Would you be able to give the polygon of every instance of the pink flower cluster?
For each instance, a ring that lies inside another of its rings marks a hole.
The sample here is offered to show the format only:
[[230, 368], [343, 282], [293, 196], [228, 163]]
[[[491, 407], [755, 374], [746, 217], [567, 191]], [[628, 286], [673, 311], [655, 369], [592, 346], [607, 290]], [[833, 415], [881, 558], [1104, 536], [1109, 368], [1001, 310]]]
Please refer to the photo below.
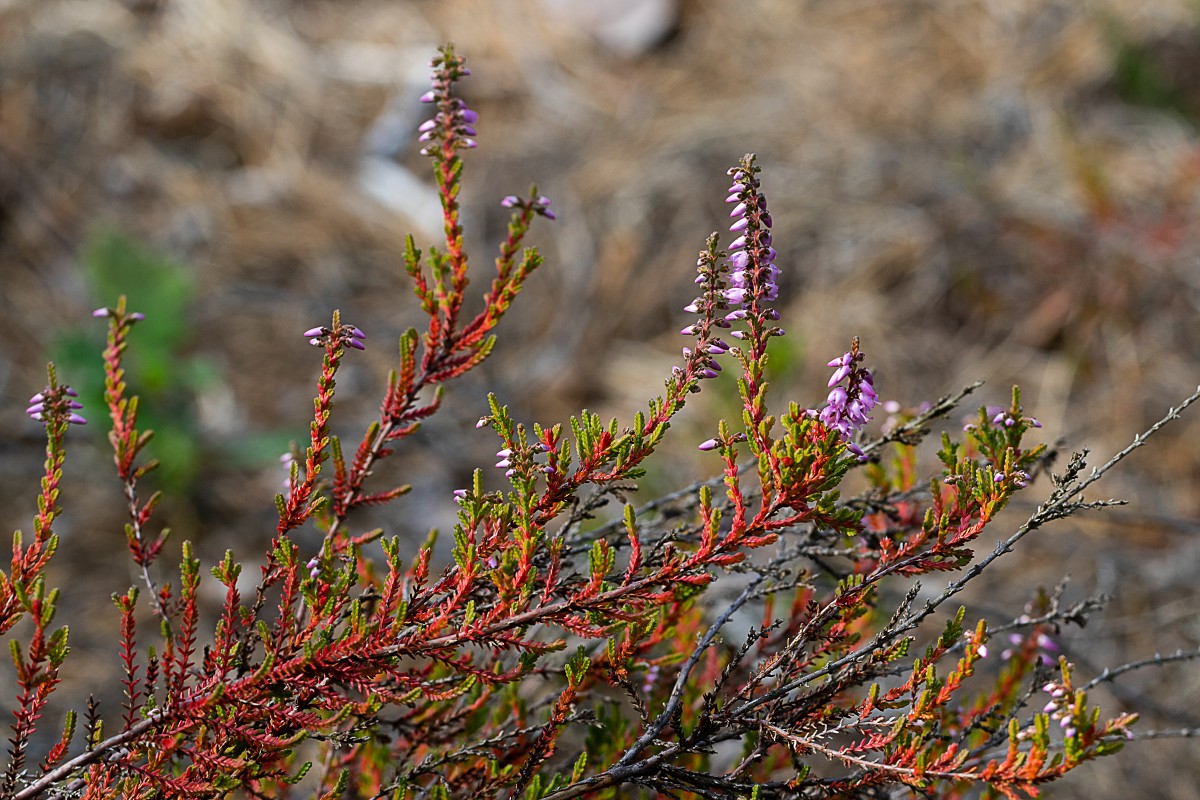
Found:
[[873, 387], [873, 378], [869, 370], [858, 365], [864, 358], [855, 339], [850, 350], [826, 364], [836, 369], [826, 385], [832, 388], [827, 397], [827, 405], [815, 414], [827, 427], [837, 430], [849, 449], [863, 462], [867, 456], [852, 438], [870, 421], [872, 411], [878, 403], [878, 397]]
[[32, 396], [29, 400], [30, 406], [24, 411], [33, 419], [42, 423], [47, 417], [53, 417], [56, 411], [64, 417], [68, 423], [80, 425], [86, 424], [87, 420], [75, 411], [82, 408], [82, 404], [74, 399], [78, 396], [76, 391], [68, 386], [49, 388]]

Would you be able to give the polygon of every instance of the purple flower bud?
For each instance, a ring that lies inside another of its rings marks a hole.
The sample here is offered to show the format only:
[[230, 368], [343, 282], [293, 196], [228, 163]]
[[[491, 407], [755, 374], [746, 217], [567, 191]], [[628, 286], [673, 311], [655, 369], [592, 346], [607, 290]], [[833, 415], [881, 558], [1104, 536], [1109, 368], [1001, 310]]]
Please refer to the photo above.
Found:
[[462, 146], [468, 149], [476, 148], [478, 146], [477, 142], [473, 139], [469, 138], [464, 138], [460, 141], [462, 142]]
[[29, 403], [39, 403], [45, 399], [43, 393], [37, 393], [29, 399]]
[[728, 262], [733, 268], [741, 270], [750, 265], [751, 260], [749, 255], [746, 251], [742, 250], [729, 255]]
[[977, 647], [976, 650], [977, 653], [980, 658], [987, 658], [989, 654], [988, 648], [986, 644], [982, 644]]
[[1004, 475], [1001, 473], [996, 473], [994, 476], [993, 481], [998, 484], [1004, 482]]
[[476, 429], [480, 429], [486, 426], [490, 420], [490, 418], [486, 416], [480, 418], [477, 422], [475, 426]]
[[364, 344], [359, 340], [355, 338], [349, 338], [343, 341], [345, 344], [353, 348], [361, 350], [365, 350]]
[[362, 330], [357, 327], [351, 327], [350, 333], [353, 338], [359, 339], [363, 339], [367, 338], [365, 334]]
[[832, 407], [839, 410], [845, 408], [848, 396], [846, 389], [840, 386], [833, 389], [829, 394], [827, 398], [827, 403]]
[[730, 226], [729, 230], [736, 233], [746, 229], [749, 223], [748, 218], [742, 217]]
[[495, 465], [496, 468], [502, 468], [500, 469], [508, 468], [512, 466], [510, 459], [504, 458], [497, 462]]
[[44, 411], [44, 404], [40, 402], [34, 404], [29, 406], [25, 411], [25, 413], [31, 415], [40, 413]]
[[475, 124], [479, 118], [478, 113], [464, 105], [461, 110], [462, 120], [468, 124]]
[[67, 419], [68, 423], [72, 424], [83, 425], [87, 423], [86, 419], [80, 415], [75, 413], [71, 413]]
[[496, 452], [495, 456], [498, 458], [506, 458], [512, 455], [513, 452], [511, 448], [505, 448]]
[[851, 368], [847, 365], [839, 367], [833, 374], [827, 383], [827, 387], [831, 387], [840, 382], [850, 374]]
[[326, 329], [322, 327], [315, 327], [310, 329], [309, 329], [303, 333], [303, 337], [316, 337], [322, 335], [326, 333]]
[[460, 499], [465, 499], [467, 496], [467, 489], [458, 489], [453, 492], [454, 496]]
[[436, 119], [429, 119], [421, 124], [418, 128], [418, 132], [423, 133], [433, 130], [437, 125]]
[[429, 131], [421, 134], [418, 138], [418, 142], [426, 142], [431, 141], [434, 137], [433, 131]]
[[730, 217], [734, 217], [742, 215], [747, 210], [746, 203], [740, 203], [733, 208], [729, 214]]
[[689, 325], [680, 330], [680, 335], [690, 336], [696, 334], [696, 327], [693, 325]]
[[129, 319], [132, 321], [142, 321], [145, 319], [145, 315], [140, 312], [134, 312], [129, 315]]
[[702, 300], [699, 298], [688, 305], [684, 307], [683, 310], [689, 313], [699, 313], [700, 311], [698, 304]]
[[430, 90], [420, 96], [420, 102], [425, 103], [432, 103], [436, 101], [436, 96], [433, 90]]
[[745, 247], [747, 242], [745, 236], [739, 236], [730, 243], [729, 248], [731, 251], [740, 249]]
[[92, 312], [92, 316], [96, 318], [102, 318], [110, 316], [110, 309], [101, 307], [97, 309]]
[[739, 186], [739, 191], [732, 192], [725, 200], [726, 203], [740, 202], [741, 194]]
[[718, 439], [711, 438], [701, 443], [698, 447], [701, 451], [710, 451], [716, 449], [719, 445]]

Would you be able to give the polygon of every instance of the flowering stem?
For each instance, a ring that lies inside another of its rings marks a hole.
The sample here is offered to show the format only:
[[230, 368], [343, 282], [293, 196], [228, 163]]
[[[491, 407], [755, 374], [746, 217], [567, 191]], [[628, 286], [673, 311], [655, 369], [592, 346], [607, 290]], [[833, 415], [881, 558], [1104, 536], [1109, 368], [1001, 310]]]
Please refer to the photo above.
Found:
[[144, 314], [126, 311], [126, 296], [121, 296], [115, 308], [98, 308], [92, 316], [109, 319], [107, 345], [103, 352], [105, 379], [104, 399], [108, 408], [111, 425], [108, 437], [113, 449], [118, 478], [122, 481], [129, 521], [126, 526], [127, 543], [132, 557], [148, 590], [154, 613], [165, 622], [170, 622], [160, 591], [149, 569], [165, 543], [169, 530], [164, 528], [153, 543], [146, 538], [145, 528], [161, 496], [157, 491], [143, 504], [137, 490], [138, 480], [158, 466], [154, 459], [141, 466], [135, 466], [136, 458], [153, 436], [153, 431], [140, 432], [136, 427], [140, 401], [137, 396], [126, 397], [123, 362], [129, 332], [134, 324], [144, 319]]

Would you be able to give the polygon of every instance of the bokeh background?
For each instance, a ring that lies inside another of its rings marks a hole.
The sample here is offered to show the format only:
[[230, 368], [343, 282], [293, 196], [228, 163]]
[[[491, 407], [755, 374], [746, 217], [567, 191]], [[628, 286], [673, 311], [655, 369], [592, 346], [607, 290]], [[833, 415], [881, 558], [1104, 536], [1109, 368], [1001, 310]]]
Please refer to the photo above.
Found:
[[[0, 10], [0, 524], [29, 530], [43, 441], [20, 410], [43, 383], [47, 358], [90, 399], [91, 426], [72, 432], [60, 552], [51, 571], [76, 648], [64, 692], [113, 681], [116, 614], [106, 597], [134, 581], [124, 549], [118, 485], [107, 465], [97, 405], [100, 327], [88, 313], [124, 292], [148, 320], [134, 332], [129, 381], [144, 397], [164, 468], [152, 480], [171, 494], [161, 515], [210, 562], [229, 546], [249, 565], [272, 531], [281, 451], [304, 436], [318, 357], [298, 334], [340, 310], [371, 337], [339, 377], [340, 433], [353, 441], [374, 411], [400, 330], [419, 322], [400, 262], [405, 234], [436, 244], [441, 223], [427, 165], [414, 144], [430, 57], [439, 43], [453, 40], [474, 71], [462, 92], [481, 117], [463, 191], [468, 243], [483, 281], [506, 218], [497, 201], [536, 182], [560, 216], [532, 233], [548, 259], [502, 327], [497, 355], [452, 391], [445, 407], [383, 475], [417, 488], [379, 522], [406, 537], [453, 524], [450, 495], [497, 446], [474, 426], [491, 388], [525, 421], [557, 422], [582, 407], [627, 418], [658, 388], [678, 356], [696, 254], [725, 220], [725, 172], [744, 152], [757, 152], [775, 223], [787, 336], [776, 360], [776, 400], [819, 401], [829, 360], [860, 335], [883, 397], [911, 407], [983, 378], [977, 402], [1003, 403], [1015, 381], [1047, 434], [1106, 459], [1200, 382], [1200, 7], [1194, 0], [227, 0], [6, 0]], [[1068, 598], [1110, 594], [1108, 610], [1085, 630], [1064, 629], [1059, 640], [1084, 677], [1125, 661], [1200, 646], [1200, 415], [1193, 413], [1124, 465], [1096, 494], [1134, 500], [1123, 510], [1069, 522], [1028, 540], [974, 600], [997, 620], [1015, 616], [1037, 588], [1071, 574]], [[1057, 798], [1200, 798], [1200, 745], [1185, 739], [1154, 739], [1079, 772], [1050, 791]], [[1200, 726], [1200, 664], [1141, 670], [1100, 692], [1106, 710], [1140, 710], [1145, 730]], [[709, 472], [690, 444], [712, 434], [701, 418], [732, 409], [704, 395], [678, 424], [682, 446], [646, 479], [650, 489], [668, 489]]]

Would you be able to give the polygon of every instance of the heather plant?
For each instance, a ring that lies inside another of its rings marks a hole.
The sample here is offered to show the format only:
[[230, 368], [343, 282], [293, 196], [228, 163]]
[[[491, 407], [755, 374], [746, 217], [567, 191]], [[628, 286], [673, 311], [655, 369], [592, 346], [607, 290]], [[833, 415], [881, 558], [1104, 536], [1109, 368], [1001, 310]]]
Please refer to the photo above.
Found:
[[[948, 416], [975, 386], [909, 413], [881, 399], [860, 341], [832, 360], [824, 403], [779, 403], [769, 391], [769, 345], [781, 329], [772, 220], [752, 154], [730, 169], [731, 242], [712, 233], [699, 257], [682, 358], [644, 412], [622, 422], [583, 411], [566, 424], [525, 424], [494, 395], [475, 435], [495, 436], [498, 462], [455, 493], [458, 510], [448, 559], [430, 538], [418, 548], [355, 522], [360, 507], [392, 504], [401, 514], [407, 486], [378, 486], [374, 469], [440, 408], [445, 387], [486, 359], [496, 344], [495, 329], [542, 258], [523, 242], [535, 218], [554, 219], [549, 200], [534, 190], [502, 199], [512, 214], [480, 312], [464, 312], [469, 275], [458, 201], [464, 150], [475, 147], [477, 116], [453, 91], [469, 72], [449, 45], [433, 61], [432, 118], [419, 129], [441, 195], [445, 241], [423, 253], [410, 236], [403, 261], [426, 321], [399, 336], [399, 357], [374, 421], [351, 451], [332, 431], [336, 379], [343, 360], [377, 341], [338, 313], [303, 334], [321, 355], [308, 443], [288, 458], [289, 474], [253, 591], [247, 592], [235, 552], [205, 571], [185, 541], [176, 578], [162, 566], [169, 541], [159, 522], [138, 397], [125, 382], [125, 358], [145, 317], [121, 299], [94, 314], [106, 321], [104, 410], [85, 409], [53, 367], [27, 412], [47, 430], [46, 460], [32, 536], [15, 533], [11, 568], [0, 576], [0, 631], [9, 636], [18, 694], [0, 797], [85, 797], [562, 798], [640, 796], [739, 798], [866, 797], [906, 788], [913, 796], [1031, 796], [1083, 763], [1116, 752], [1131, 736], [1134, 714], [1103, 714], [1087, 691], [1137, 662], [1086, 680], [1058, 650], [1057, 632], [1087, 619], [1097, 602], [1065, 603], [1061, 589], [1041, 593], [1007, 624], [993, 629], [952, 601], [1024, 537], [1063, 517], [1116, 503], [1085, 499], [1087, 489], [1200, 395], [1200, 389], [1101, 467], [1088, 471], [1082, 452], [1053, 474], [1050, 449], [1025, 441], [1039, 425], [1014, 389], [1007, 407], [982, 407], [957, 438], [942, 434], [937, 475], [920, 479], [917, 453], [934, 420]], [[141, 582], [114, 597], [123, 700], [66, 712], [60, 735], [45, 735], [69, 645], [45, 571], [56, 550], [66, 433], [87, 414], [107, 418], [128, 550]], [[736, 372], [741, 419], [714, 421], [709, 439], [695, 444], [720, 477], [647, 502], [629, 499], [679, 411], [723, 370]], [[1014, 496], [1040, 481], [1050, 483], [1047, 497], [991, 551], [976, 553], [978, 539]], [[224, 602], [212, 609], [201, 602], [201, 580], [221, 585]], [[881, 437], [863, 431], [881, 407], [893, 414]], [[306, 525], [322, 533], [320, 546], [306, 549], [295, 536]], [[146, 619], [160, 631], [153, 644], [143, 642]], [[843, 485], [852, 474], [864, 489], [852, 494]]]

